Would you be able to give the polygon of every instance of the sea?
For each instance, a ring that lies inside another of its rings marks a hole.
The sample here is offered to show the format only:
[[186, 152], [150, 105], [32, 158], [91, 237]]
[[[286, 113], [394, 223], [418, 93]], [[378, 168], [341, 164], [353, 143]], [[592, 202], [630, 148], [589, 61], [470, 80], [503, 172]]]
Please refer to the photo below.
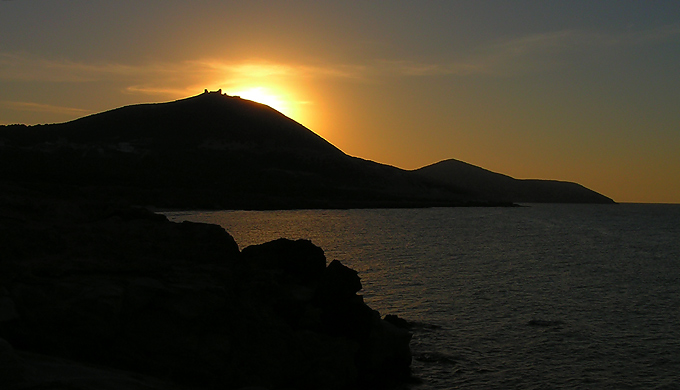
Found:
[[413, 376], [420, 382], [408, 385], [412, 390], [457, 389], [680, 389], [680, 204], [528, 204], [521, 207], [259, 211], [186, 211], [165, 213], [170, 220], [206, 222], [222, 225], [242, 248], [280, 238], [307, 239], [324, 249], [327, 261], [338, 260], [359, 272], [365, 302], [383, 315], [394, 314], [412, 323]]

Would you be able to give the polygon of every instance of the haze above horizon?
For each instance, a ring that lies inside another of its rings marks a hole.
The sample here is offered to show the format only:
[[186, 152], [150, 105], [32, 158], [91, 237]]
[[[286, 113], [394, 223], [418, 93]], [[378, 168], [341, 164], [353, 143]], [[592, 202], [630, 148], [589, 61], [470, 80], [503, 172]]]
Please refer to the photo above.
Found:
[[407, 1], [350, 3], [338, 1], [243, 2], [225, 1], [186, 2], [174, 0], [137, 2], [1, 0], [0, 5], [0, 124], [61, 122], [126, 105], [174, 100], [217, 89], [273, 106], [349, 154], [412, 170], [450, 157], [515, 177], [574, 181], [621, 202], [680, 203], [680, 45], [680, 2], [593, 1]]

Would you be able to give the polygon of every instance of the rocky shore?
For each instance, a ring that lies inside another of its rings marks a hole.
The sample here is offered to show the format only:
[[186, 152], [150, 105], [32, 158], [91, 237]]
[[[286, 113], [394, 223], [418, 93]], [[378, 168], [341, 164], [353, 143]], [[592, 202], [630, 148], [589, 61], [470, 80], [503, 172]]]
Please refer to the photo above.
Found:
[[322, 249], [305, 240], [292, 241], [284, 239], [239, 249], [232, 237], [219, 226], [185, 222], [180, 224], [169, 222], [165, 217], [140, 208], [119, 207], [83, 200], [49, 198], [40, 193], [4, 186], [0, 200], [0, 389], [238, 389], [248, 387], [271, 389], [332, 389], [389, 387], [409, 377], [411, 335], [395, 321], [387, 321], [363, 302], [358, 273], [335, 260], [328, 264]]

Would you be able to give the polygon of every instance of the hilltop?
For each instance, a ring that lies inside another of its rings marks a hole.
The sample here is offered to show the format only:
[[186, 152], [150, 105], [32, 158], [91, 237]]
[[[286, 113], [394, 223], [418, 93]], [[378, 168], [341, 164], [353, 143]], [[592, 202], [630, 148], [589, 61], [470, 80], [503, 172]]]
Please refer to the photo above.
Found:
[[[471, 176], [462, 177], [442, 176], [433, 168], [409, 171], [348, 155], [307, 128], [266, 105], [208, 90], [199, 95], [166, 103], [130, 105], [60, 124], [0, 126], [0, 179], [58, 195], [165, 208], [253, 209], [453, 206], [506, 204], [519, 201], [512, 196], [499, 196], [483, 187], [470, 185], [478, 180]], [[572, 201], [569, 195], [543, 197], [541, 201]], [[591, 197], [592, 201], [605, 201], [606, 197]]]

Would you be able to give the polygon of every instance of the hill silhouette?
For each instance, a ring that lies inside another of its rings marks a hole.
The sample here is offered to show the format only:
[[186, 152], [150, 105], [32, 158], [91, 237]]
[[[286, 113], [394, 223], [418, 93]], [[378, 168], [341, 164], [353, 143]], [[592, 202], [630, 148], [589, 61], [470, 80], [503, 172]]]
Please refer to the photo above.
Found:
[[235, 209], [369, 207], [406, 207], [428, 205], [461, 205], [482, 200], [451, 186], [434, 183], [397, 168], [349, 156], [313, 132], [268, 106], [223, 94], [219, 90], [167, 103], [132, 105], [92, 115], [62, 124], [30, 126], [14, 125], [0, 128], [1, 159], [0, 178], [62, 193], [66, 196], [99, 197], [130, 203], [162, 207], [231, 208]]
[[[496, 196], [495, 192], [486, 193], [483, 187], [468, 185], [478, 179], [471, 176], [462, 181], [436, 174], [429, 168], [413, 172], [347, 155], [307, 128], [266, 105], [208, 90], [199, 95], [166, 103], [130, 105], [59, 124], [28, 126], [22, 125], [0, 126], [0, 179], [62, 196], [102, 199], [124, 203], [170, 208], [255, 209], [377, 207], [405, 207], [483, 205], [521, 201], [509, 196]], [[568, 196], [557, 196], [558, 201], [571, 201]]]
[[448, 159], [413, 171], [423, 176], [444, 183], [455, 184], [470, 192], [495, 201], [510, 201], [520, 203], [613, 203], [612, 199], [591, 190], [577, 183], [552, 180], [524, 179], [516, 179], [509, 176], [491, 171], [454, 159]]

